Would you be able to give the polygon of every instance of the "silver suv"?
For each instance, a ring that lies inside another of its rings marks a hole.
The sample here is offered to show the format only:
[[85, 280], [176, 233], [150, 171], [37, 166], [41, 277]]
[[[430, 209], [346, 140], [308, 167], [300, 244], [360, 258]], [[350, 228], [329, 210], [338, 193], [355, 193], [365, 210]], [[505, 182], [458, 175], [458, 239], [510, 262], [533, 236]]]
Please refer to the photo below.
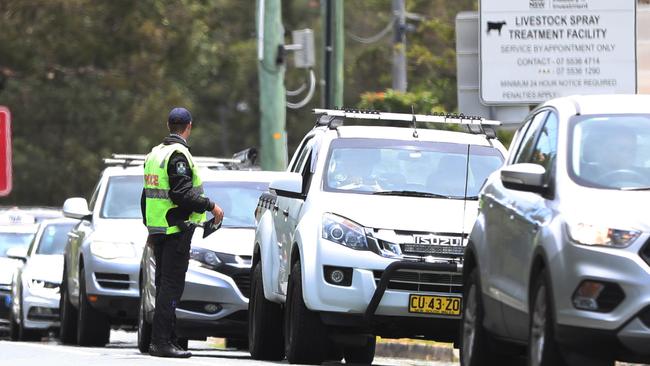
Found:
[[109, 340], [111, 326], [125, 326], [134, 328], [137, 321], [139, 294], [138, 279], [141, 255], [146, 241], [147, 233], [141, 217], [140, 200], [143, 178], [143, 170], [141, 166], [111, 166], [104, 170], [89, 203], [83, 198], [69, 198], [63, 205], [64, 216], [81, 220], [70, 233], [65, 249], [60, 311], [61, 317], [60, 335], [63, 343], [77, 343], [83, 346], [104, 346]]
[[466, 249], [464, 270], [465, 300], [462, 329], [461, 364], [465, 366], [508, 364], [515, 361], [511, 356], [527, 350], [528, 365], [614, 365], [614, 359], [650, 363], [650, 218], [644, 211], [650, 200], [650, 96], [620, 95], [572, 97], [551, 100], [533, 111], [514, 137], [507, 165], [490, 176], [480, 196], [480, 212]]

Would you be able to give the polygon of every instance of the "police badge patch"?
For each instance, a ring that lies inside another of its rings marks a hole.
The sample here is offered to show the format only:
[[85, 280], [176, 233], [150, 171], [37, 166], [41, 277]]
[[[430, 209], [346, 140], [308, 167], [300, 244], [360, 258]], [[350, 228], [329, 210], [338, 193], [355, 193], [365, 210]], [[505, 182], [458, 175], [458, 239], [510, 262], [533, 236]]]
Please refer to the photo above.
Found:
[[187, 165], [185, 162], [181, 161], [176, 163], [176, 170], [178, 174], [182, 175], [186, 175], [187, 173]]

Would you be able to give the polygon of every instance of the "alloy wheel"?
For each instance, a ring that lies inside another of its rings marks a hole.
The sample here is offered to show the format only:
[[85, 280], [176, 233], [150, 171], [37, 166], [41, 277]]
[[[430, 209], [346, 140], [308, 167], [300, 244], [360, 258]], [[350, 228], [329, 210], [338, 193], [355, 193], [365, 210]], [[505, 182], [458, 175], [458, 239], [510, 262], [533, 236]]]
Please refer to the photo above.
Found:
[[470, 360], [473, 350], [475, 341], [476, 333], [477, 310], [478, 306], [476, 298], [476, 286], [472, 284], [468, 292], [468, 297], [465, 304], [463, 318], [463, 347], [462, 351], [464, 360]]
[[546, 295], [546, 291], [545, 286], [540, 286], [536, 295], [534, 304], [531, 328], [530, 351], [530, 357], [531, 365], [536, 366], [541, 364], [546, 340], [546, 323], [547, 321], [546, 316], [547, 312]]

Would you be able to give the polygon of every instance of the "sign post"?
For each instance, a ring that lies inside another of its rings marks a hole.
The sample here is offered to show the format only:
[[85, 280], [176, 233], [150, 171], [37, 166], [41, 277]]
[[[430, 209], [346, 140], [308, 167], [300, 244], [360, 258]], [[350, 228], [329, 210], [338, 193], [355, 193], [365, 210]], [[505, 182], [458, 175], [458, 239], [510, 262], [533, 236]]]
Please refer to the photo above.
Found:
[[8, 196], [12, 188], [12, 154], [11, 131], [11, 116], [10, 111], [6, 107], [0, 106], [0, 197]]
[[636, 93], [636, 0], [480, 0], [480, 93], [483, 104], [492, 105], [523, 104], [537, 104], [552, 98], [576, 94], [607, 94]]

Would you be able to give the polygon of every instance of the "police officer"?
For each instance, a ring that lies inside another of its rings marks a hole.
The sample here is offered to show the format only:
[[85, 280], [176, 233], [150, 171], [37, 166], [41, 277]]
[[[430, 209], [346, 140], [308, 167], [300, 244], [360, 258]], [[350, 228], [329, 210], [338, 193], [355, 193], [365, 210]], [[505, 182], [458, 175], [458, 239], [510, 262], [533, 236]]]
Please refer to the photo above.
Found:
[[144, 167], [144, 186], [141, 202], [144, 222], [149, 232], [148, 245], [153, 246], [156, 263], [155, 275], [156, 293], [156, 302], [149, 353], [153, 356], [183, 358], [191, 357], [191, 353], [179, 346], [175, 333], [175, 309], [183, 293], [190, 252], [190, 241], [196, 224], [202, 224], [206, 219], [205, 211], [211, 211], [217, 224], [223, 219], [223, 212], [221, 208], [204, 195], [201, 179], [192, 158], [187, 141], [192, 127], [192, 116], [186, 108], [173, 108], [169, 114], [168, 121], [169, 135], [147, 155]]

